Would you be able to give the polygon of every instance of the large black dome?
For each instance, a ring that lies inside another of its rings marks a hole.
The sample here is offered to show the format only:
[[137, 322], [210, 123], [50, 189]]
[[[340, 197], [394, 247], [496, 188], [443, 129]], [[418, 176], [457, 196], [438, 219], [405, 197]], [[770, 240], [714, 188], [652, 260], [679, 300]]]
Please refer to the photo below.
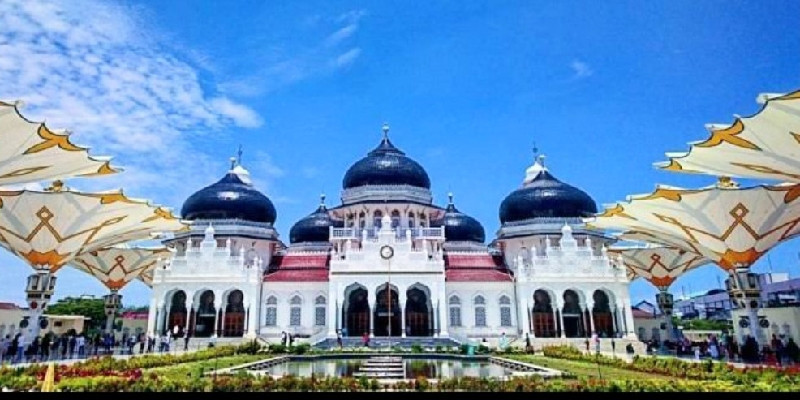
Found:
[[596, 204], [590, 196], [581, 190], [560, 181], [550, 174], [548, 170], [542, 169], [532, 180], [510, 194], [502, 202], [500, 208], [500, 219], [501, 223], [520, 221], [532, 218], [547, 217], [571, 218], [578, 217], [589, 217], [597, 212]]
[[[383, 139], [377, 148], [369, 152], [367, 156], [358, 161], [349, 168], [343, 180], [343, 188], [348, 189], [368, 185], [407, 185], [429, 189], [431, 184], [429, 178], [422, 166], [407, 156], [389, 141], [388, 136], [384, 135]], [[385, 127], [384, 133], [389, 129]]]
[[451, 195], [450, 201], [442, 218], [432, 222], [432, 226], [439, 227], [444, 225], [445, 231], [445, 240], [451, 242], [463, 242], [463, 241], [484, 243], [485, 239], [485, 231], [481, 224], [474, 218], [457, 210], [454, 204]]
[[290, 230], [290, 243], [329, 242], [330, 227], [340, 227], [342, 224], [336, 221], [331, 218], [324, 203], [312, 213], [295, 223]]
[[254, 188], [248, 179], [239, 175], [247, 173], [242, 167], [230, 171], [219, 181], [198, 191], [192, 195], [184, 202], [181, 213], [183, 219], [189, 220], [202, 219], [238, 219], [255, 222], [268, 223], [274, 223], [276, 219], [276, 210], [269, 198]]

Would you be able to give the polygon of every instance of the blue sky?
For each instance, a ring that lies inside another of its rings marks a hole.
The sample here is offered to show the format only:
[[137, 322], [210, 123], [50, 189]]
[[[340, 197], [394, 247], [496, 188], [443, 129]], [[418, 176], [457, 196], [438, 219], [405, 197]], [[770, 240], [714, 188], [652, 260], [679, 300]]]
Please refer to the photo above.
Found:
[[[338, 201], [342, 178], [347, 168], [379, 142], [381, 123], [389, 122], [393, 142], [427, 169], [438, 205], [446, 202], [446, 192], [454, 192], [458, 208], [482, 221], [489, 237], [499, 227], [498, 206], [505, 196], [520, 185], [535, 141], [555, 176], [589, 192], [600, 205], [652, 190], [656, 182], [688, 187], [710, 185], [712, 178], [672, 174], [655, 170], [651, 163], [664, 160], [664, 152], [686, 150], [686, 142], [706, 138], [705, 123], [731, 123], [733, 114], [749, 115], [759, 110], [754, 98], [760, 93], [790, 91], [800, 87], [800, 36], [795, 29], [800, 6], [797, 1], [743, 2], [703, 1], [531, 2], [386, 2], [144, 1], [140, 2], [56, 1], [27, 2], [8, 0], [0, 5], [0, 99], [26, 101], [23, 113], [56, 128], [71, 128], [74, 141], [92, 146], [95, 154], [112, 155], [127, 171], [115, 177], [71, 181], [72, 186], [87, 189], [125, 188], [127, 193], [179, 209], [186, 196], [221, 177], [240, 143], [244, 146], [243, 162], [278, 209], [277, 227], [285, 239], [293, 222], [315, 209], [320, 191], [328, 194], [329, 204]], [[22, 302], [28, 267], [8, 254], [0, 254], [5, 279], [0, 280], [0, 300]], [[105, 292], [100, 284], [68, 269], [61, 271], [56, 296]], [[674, 293], [715, 288], [722, 272], [707, 266], [686, 275], [673, 286]], [[798, 242], [785, 243], [769, 254], [774, 271], [798, 275]], [[147, 304], [148, 290], [137, 281], [122, 291], [127, 304]], [[655, 291], [647, 282], [636, 281], [631, 288], [634, 299], [653, 298]], [[767, 258], [755, 270], [767, 271]]]

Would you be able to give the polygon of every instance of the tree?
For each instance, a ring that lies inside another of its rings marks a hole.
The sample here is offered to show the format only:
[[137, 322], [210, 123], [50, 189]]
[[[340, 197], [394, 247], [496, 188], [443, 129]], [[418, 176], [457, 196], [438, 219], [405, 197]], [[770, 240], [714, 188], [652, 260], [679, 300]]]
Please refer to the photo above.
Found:
[[66, 297], [47, 307], [47, 313], [53, 315], [78, 315], [90, 318], [90, 320], [86, 322], [85, 329], [86, 332], [93, 330], [102, 330], [105, 325], [106, 318], [103, 299], [81, 298]]

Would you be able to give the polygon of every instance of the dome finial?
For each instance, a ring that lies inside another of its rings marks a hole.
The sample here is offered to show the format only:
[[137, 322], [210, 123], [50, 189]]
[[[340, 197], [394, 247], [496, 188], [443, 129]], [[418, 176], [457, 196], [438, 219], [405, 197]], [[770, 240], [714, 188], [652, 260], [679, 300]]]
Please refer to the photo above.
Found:
[[449, 204], [452, 205], [454, 204], [453, 200], [454, 196], [452, 192], [449, 192], [448, 194]]
[[320, 196], [320, 204], [321, 206], [325, 206], [325, 201], [326, 197], [325, 193], [321, 193]]
[[231, 164], [231, 165], [230, 169], [233, 170], [236, 166], [236, 157], [230, 157], [229, 160]]
[[242, 165], [242, 157], [243, 149], [241, 144], [240, 144], [238, 149], [237, 156], [237, 165]]
[[388, 133], [390, 129], [389, 124], [386, 122], [384, 122], [382, 126], [383, 138], [385, 140], [389, 139], [388, 138]]
[[535, 141], [533, 143], [533, 147], [532, 149], [534, 157], [534, 160], [537, 160], [538, 158], [539, 149], [538, 148]]

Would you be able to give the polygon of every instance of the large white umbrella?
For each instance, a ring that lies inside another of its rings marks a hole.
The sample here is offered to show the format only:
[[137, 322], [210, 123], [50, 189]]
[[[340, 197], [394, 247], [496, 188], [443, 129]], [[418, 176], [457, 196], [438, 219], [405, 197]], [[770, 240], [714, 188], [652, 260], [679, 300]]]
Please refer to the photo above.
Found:
[[705, 140], [690, 143], [690, 151], [667, 153], [669, 161], [657, 163], [656, 167], [675, 172], [701, 173], [723, 176], [774, 180], [786, 182], [800, 183], [800, 90], [785, 94], [762, 94], [756, 99], [764, 105], [759, 112], [749, 117], [736, 117], [731, 125], [710, 124], [706, 126], [711, 136]]
[[79, 176], [100, 176], [116, 173], [120, 169], [110, 166], [110, 158], [89, 156], [88, 149], [72, 143], [68, 134], [54, 132], [43, 123], [30, 121], [20, 114], [16, 103], [8, 103], [0, 101], [0, 187], [39, 181], [61, 179]]
[[669, 286], [680, 276], [688, 271], [712, 262], [701, 255], [681, 248], [649, 244], [643, 246], [623, 247], [610, 247], [607, 252], [618, 256], [628, 271], [639, 277], [643, 278], [658, 288], [657, 302], [664, 314], [667, 330], [667, 340], [671, 339], [673, 331], [672, 324], [673, 297], [668, 291]]
[[117, 292], [131, 281], [151, 272], [166, 260], [171, 252], [165, 247], [148, 248], [144, 247], [130, 247], [122, 245], [86, 252], [76, 257], [70, 265], [95, 277], [110, 290], [110, 294], [104, 297], [107, 318], [106, 331], [110, 332], [113, 326], [114, 316], [121, 305], [121, 296]]

